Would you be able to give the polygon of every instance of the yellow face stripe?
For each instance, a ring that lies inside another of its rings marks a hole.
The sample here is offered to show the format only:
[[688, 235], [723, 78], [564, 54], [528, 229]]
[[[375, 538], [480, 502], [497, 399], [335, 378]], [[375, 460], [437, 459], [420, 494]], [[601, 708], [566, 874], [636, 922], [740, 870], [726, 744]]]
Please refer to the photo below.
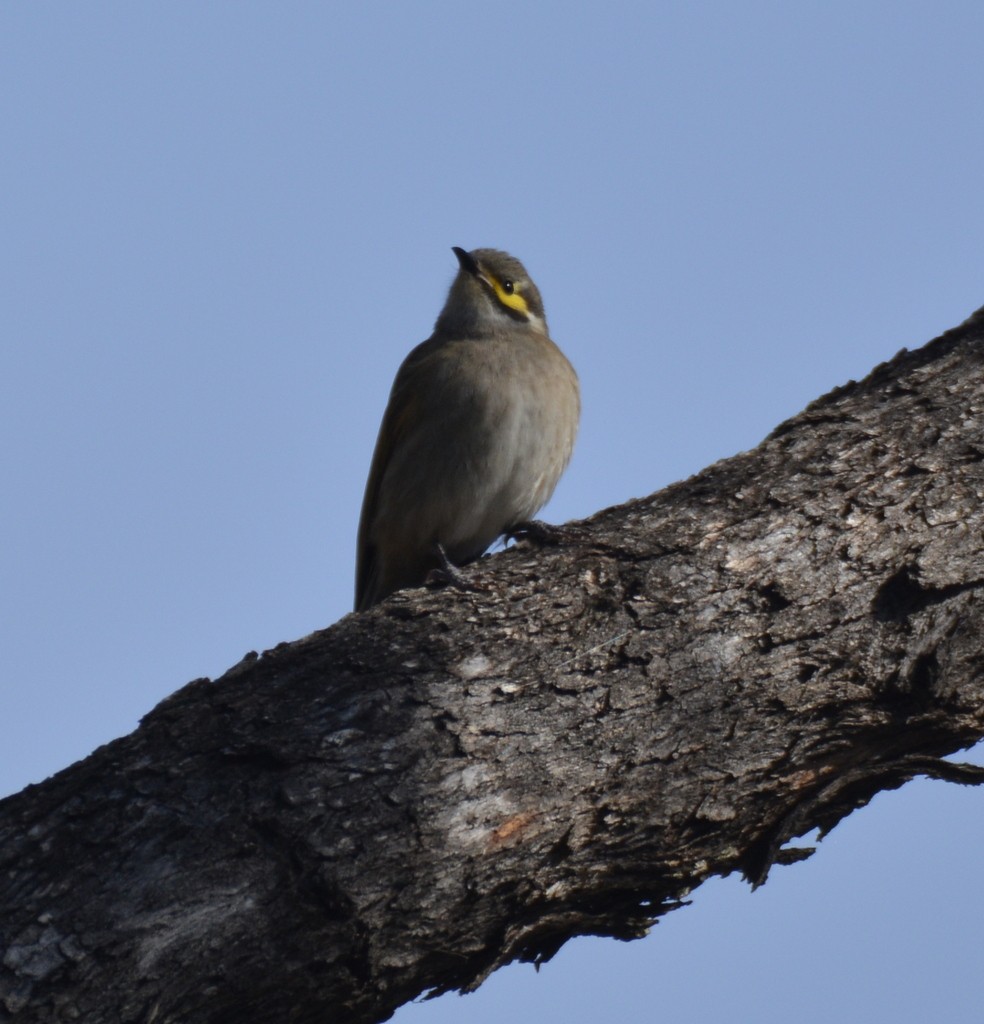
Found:
[[490, 274], [486, 274], [487, 278], [493, 289], [498, 299], [503, 305], [516, 311], [524, 315], [529, 315], [529, 308], [525, 299], [520, 293], [514, 290], [511, 294], [506, 292], [501, 283], [494, 277]]

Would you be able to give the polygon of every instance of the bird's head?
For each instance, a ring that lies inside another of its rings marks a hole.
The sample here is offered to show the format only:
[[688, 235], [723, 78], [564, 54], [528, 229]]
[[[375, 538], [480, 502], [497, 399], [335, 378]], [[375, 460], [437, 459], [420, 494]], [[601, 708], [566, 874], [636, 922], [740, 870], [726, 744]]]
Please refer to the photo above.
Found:
[[493, 334], [524, 327], [547, 335], [545, 315], [539, 291], [520, 261], [501, 250], [484, 248], [467, 251], [459, 247], [453, 247], [459, 263], [459, 269], [435, 328], [435, 332], [454, 337]]

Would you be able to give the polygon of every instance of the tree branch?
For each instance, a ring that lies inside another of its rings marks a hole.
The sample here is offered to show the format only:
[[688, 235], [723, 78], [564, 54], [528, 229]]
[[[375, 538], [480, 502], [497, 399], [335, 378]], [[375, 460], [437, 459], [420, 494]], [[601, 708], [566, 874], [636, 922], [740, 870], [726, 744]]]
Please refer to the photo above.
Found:
[[760, 885], [774, 863], [803, 859], [787, 840], [817, 828], [825, 832], [877, 793], [921, 775], [973, 785], [984, 781], [982, 769], [941, 760], [984, 736], [984, 311], [964, 325], [816, 401], [757, 447], [653, 496], [599, 513], [557, 545], [516, 547], [475, 567], [482, 592], [407, 590], [370, 612], [237, 664], [219, 680], [195, 680], [152, 711], [137, 731], [0, 805], [0, 1021], [309, 1022], [377, 1022], [421, 992], [472, 987], [511, 960], [544, 961], [574, 934], [638, 937], [704, 879], [738, 870]]

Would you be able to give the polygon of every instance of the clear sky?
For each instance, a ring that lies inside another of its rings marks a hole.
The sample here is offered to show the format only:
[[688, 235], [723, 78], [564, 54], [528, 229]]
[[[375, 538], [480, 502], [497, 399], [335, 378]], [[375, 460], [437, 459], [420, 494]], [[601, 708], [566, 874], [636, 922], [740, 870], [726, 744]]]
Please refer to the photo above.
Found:
[[[192, 677], [218, 675], [245, 654], [329, 625], [350, 610], [357, 516], [377, 426], [398, 361], [430, 331], [456, 266], [450, 246], [506, 248], [523, 260], [541, 288], [553, 334], [581, 373], [584, 411], [578, 448], [545, 517], [561, 522], [652, 491], [752, 445], [818, 395], [956, 324], [984, 303], [984, 5], [977, 1], [840, 0], [506, 4], [335, 2], [62, 3], [0, 5], [0, 438], [0, 723], [0, 793], [40, 780], [136, 726], [140, 716]], [[639, 1021], [980, 1022], [980, 943], [984, 904], [984, 792], [918, 782], [850, 817], [806, 864], [780, 869], [755, 895], [734, 878], [710, 883], [639, 943], [579, 939], [540, 971], [518, 965], [496, 974], [479, 993], [401, 1009], [398, 1024]]]

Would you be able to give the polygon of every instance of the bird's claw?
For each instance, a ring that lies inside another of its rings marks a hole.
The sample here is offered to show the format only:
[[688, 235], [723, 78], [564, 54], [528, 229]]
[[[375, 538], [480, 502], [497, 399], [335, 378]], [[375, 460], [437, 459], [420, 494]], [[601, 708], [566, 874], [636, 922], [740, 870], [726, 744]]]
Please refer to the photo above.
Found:
[[476, 583], [457, 566], [452, 563], [442, 545], [437, 543], [435, 552], [440, 564], [429, 571], [425, 579], [425, 585], [432, 586], [450, 586], [460, 590], [478, 593], [485, 592], [488, 588]]
[[505, 531], [504, 536], [507, 540], [526, 540], [541, 546], [556, 545], [566, 541], [576, 540], [581, 536], [580, 531], [573, 527], [554, 525], [538, 520], [533, 520], [516, 524]]

